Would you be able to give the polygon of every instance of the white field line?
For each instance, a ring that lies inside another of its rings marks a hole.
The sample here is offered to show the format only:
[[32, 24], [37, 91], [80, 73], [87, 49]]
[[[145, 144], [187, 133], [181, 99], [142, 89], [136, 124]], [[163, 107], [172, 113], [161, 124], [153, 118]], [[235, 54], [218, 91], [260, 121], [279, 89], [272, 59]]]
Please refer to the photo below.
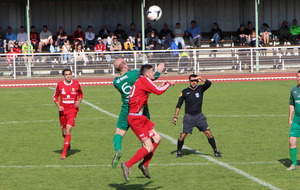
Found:
[[[202, 155], [200, 152], [196, 151], [197, 154], [198, 152], [198, 155], [208, 160], [209, 161], [224, 167], [241, 175], [257, 183], [269, 188], [273, 190], [278, 190], [280, 189], [260, 179], [250, 175], [243, 171], [231, 166], [228, 164], [220, 161], [211, 157], [206, 155]], [[102, 112], [107, 113], [111, 116], [118, 118], [118, 116], [110, 113], [86, 101], [83, 103], [87, 103], [92, 107]], [[171, 142], [176, 145], [178, 141], [169, 136], [162, 133], [160, 133], [161, 136], [165, 138]], [[186, 146], [183, 147], [186, 149], [192, 150], [194, 150]]]
[[[0, 168], [57, 168], [62, 167], [60, 168], [67, 167], [73, 168], [88, 167], [111, 167], [111, 165], [41, 165], [37, 166], [29, 165], [23, 165], [18, 166], [0, 166]], [[161, 164], [148, 164], [151, 166], [183, 166], [208, 165], [216, 165], [215, 163], [209, 162], [207, 163], [179, 163]], [[243, 162], [239, 163], [230, 163], [228, 164], [235, 165], [241, 165], [264, 164], [282, 164], [279, 162]]]
[[[210, 81], [215, 82], [221, 82], [238, 81], [248, 81], [273, 80], [291, 80], [296, 78], [294, 77], [258, 77], [256, 78], [235, 78], [217, 79], [210, 79]], [[2, 84], [1, 83], [0, 88], [7, 87], [28, 87], [47, 86], [54, 86], [58, 83], [37, 83], [35, 84]], [[114, 83], [112, 82], [82, 82], [79, 84], [84, 85], [110, 85]], [[171, 81], [178, 82], [188, 82], [188, 80], [173, 80]], [[158, 83], [166, 81], [167, 80], [160, 80], [155, 82], [159, 82]]]

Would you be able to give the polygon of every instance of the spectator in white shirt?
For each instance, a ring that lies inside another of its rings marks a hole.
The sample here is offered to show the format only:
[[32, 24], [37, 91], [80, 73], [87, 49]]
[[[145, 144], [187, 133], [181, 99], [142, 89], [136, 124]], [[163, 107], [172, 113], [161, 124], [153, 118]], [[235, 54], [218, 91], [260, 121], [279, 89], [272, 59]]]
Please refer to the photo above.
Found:
[[184, 31], [181, 29], [180, 24], [181, 23], [176, 23], [176, 29], [174, 30], [175, 40], [175, 45], [176, 43], [177, 47], [180, 42], [183, 49], [185, 47], [185, 43], [183, 38], [184, 34]]
[[27, 38], [27, 33], [26, 33], [24, 28], [22, 25], [20, 28], [20, 31], [17, 35], [17, 40], [20, 47], [25, 43], [27, 42], [28, 36]]
[[88, 51], [90, 50], [89, 46], [92, 45], [94, 48], [95, 44], [95, 33], [92, 32], [92, 26], [88, 26], [88, 31], [86, 32], [85, 33], [86, 47]]

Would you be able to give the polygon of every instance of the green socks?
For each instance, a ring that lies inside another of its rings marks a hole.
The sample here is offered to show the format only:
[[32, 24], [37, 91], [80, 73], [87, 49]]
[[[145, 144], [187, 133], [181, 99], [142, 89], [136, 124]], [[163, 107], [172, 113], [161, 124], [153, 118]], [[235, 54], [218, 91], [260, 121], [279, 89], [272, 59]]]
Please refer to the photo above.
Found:
[[291, 160], [293, 165], [297, 166], [297, 148], [291, 148], [290, 151]]
[[123, 137], [119, 134], [116, 134], [115, 136], [114, 134], [113, 143], [116, 153], [118, 150], [121, 150], [122, 138]]

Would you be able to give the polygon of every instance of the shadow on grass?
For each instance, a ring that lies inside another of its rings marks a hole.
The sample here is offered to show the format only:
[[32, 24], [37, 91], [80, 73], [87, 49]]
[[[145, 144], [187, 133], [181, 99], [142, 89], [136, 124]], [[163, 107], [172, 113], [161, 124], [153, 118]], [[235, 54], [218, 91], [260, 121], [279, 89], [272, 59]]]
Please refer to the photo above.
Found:
[[110, 184], [108, 185], [112, 188], [115, 188], [117, 190], [131, 190], [129, 189], [136, 190], [156, 190], [161, 188], [164, 186], [160, 186], [153, 188], [148, 188], [147, 186], [153, 182], [151, 181], [150, 181], [143, 184], [131, 184], [124, 182], [126, 183], [118, 184]]
[[[203, 155], [207, 155], [209, 154], [202, 153], [196, 150], [192, 149], [191, 150], [189, 149], [183, 149], [181, 150], [182, 156], [186, 155], [195, 154]], [[176, 154], [177, 152], [177, 150], [175, 150], [170, 153], [172, 154]]]
[[[279, 160], [278, 161], [288, 168], [289, 167], [291, 167], [289, 166], [293, 163], [292, 162], [290, 158], [283, 158]], [[298, 165], [300, 162], [300, 160], [297, 160]]]
[[[72, 150], [68, 150], [67, 153], [67, 157], [68, 157], [77, 153], [81, 152], [81, 150], [77, 149], [70, 149]], [[63, 150], [55, 150], [54, 152], [59, 153], [57, 154], [61, 154]]]

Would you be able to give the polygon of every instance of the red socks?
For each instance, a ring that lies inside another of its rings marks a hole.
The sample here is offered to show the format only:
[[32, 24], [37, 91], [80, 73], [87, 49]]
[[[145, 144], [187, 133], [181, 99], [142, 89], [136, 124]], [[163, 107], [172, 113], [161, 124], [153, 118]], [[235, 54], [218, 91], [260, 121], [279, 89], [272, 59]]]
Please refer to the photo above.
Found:
[[154, 148], [152, 149], [154, 150], [150, 153], [146, 155], [143, 161], [143, 165], [147, 167], [148, 167], [148, 165], [151, 160], [154, 153], [154, 152], [158, 146], [160, 144], [154, 143], [152, 143]]
[[67, 150], [70, 144], [71, 139], [71, 135], [65, 135], [64, 146], [63, 150], [62, 155], [66, 155], [67, 154]]
[[144, 147], [140, 148], [137, 152], [130, 160], [126, 162], [126, 166], [130, 168], [130, 167], [143, 158], [148, 154], [148, 150]]

